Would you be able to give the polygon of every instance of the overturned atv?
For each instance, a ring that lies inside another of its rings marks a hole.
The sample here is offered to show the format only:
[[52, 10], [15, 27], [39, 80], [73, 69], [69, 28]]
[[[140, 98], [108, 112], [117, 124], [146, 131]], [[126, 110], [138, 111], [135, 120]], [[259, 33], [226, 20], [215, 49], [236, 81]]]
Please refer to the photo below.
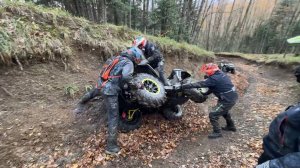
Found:
[[191, 89], [179, 91], [174, 89], [175, 85], [183, 84], [192, 82], [193, 80], [188, 72], [180, 69], [174, 69], [168, 78], [168, 79], [172, 86], [164, 86], [160, 80], [158, 74], [150, 65], [146, 64], [147, 65], [141, 65], [136, 68], [134, 77], [132, 82], [139, 83], [143, 83], [143, 89], [138, 89], [134, 90], [129, 88], [123, 90], [123, 92], [119, 98], [120, 106], [120, 116], [119, 129], [124, 132], [127, 132], [139, 128], [141, 124], [142, 118], [142, 113], [149, 111], [160, 111], [166, 119], [170, 120], [174, 120], [182, 118], [183, 113], [181, 105], [185, 103], [190, 99], [195, 102], [200, 103], [204, 102], [207, 97], [202, 90], [198, 89]]

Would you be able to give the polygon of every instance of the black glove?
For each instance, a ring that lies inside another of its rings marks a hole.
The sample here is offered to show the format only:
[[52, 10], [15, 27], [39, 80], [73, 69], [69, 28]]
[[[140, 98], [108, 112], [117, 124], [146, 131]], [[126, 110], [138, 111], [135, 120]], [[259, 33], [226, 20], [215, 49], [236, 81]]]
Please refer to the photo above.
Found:
[[138, 65], [145, 65], [149, 63], [150, 62], [146, 59], [142, 60]]

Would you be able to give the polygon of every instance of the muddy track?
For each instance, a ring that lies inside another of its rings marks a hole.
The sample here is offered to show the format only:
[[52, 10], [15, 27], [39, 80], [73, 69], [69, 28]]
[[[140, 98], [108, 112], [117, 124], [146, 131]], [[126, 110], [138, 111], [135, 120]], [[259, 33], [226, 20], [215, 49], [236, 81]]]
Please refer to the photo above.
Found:
[[[87, 107], [88, 115], [84, 115], [79, 118], [75, 118], [70, 111], [74, 108], [78, 94], [73, 100], [63, 96], [63, 86], [72, 83], [83, 86], [96, 76], [95, 65], [90, 63], [99, 61], [98, 59], [80, 62], [84, 66], [77, 72], [64, 72], [51, 65], [37, 65], [22, 72], [15, 70], [9, 72], [1, 71], [0, 85], [13, 95], [13, 97], [1, 89], [0, 94], [0, 167], [21, 167], [25, 165], [29, 167], [43, 165], [50, 165], [54, 167], [64, 167], [68, 164], [75, 163], [87, 153], [87, 146], [101, 153], [102, 148], [98, 147], [104, 144], [105, 126], [105, 113], [102, 109], [101, 99], [93, 102]], [[300, 97], [298, 95], [299, 88], [292, 74], [286, 70], [275, 68], [271, 66], [267, 67], [249, 63], [238, 58], [229, 58], [236, 64], [238, 73], [248, 75], [249, 87], [231, 112], [238, 128], [238, 133], [224, 132], [222, 139], [208, 140], [207, 136], [209, 128], [204, 127], [202, 130], [194, 131], [176, 141], [176, 148], [168, 154], [168, 159], [155, 159], [151, 162], [145, 164], [144, 160], [138, 160], [129, 156], [117, 158], [112, 161], [108, 161], [104, 167], [145, 167], [149, 166], [156, 167], [250, 167], [254, 165], [259, 154], [261, 139], [267, 130], [267, 126], [273, 117], [287, 106], [298, 101]], [[156, 116], [142, 126], [141, 131], [147, 130], [148, 127], [156, 131], [162, 121], [164, 126], [177, 127], [176, 123], [165, 122], [160, 116]], [[206, 102], [202, 104], [187, 104], [191, 106], [195, 106], [193, 114], [207, 119], [208, 109], [212, 106], [212, 102]], [[191, 130], [187, 121], [179, 122], [180, 128], [173, 131], [180, 131], [180, 129], [187, 131]], [[197, 63], [191, 70], [195, 74], [198, 70]], [[139, 131], [132, 134], [121, 135], [123, 138], [127, 136], [138, 135]], [[167, 66], [169, 70], [179, 64], [174, 63]], [[91, 136], [100, 141], [87, 141]], [[146, 140], [142, 141], [146, 146], [152, 143]], [[157, 135], [165, 136], [169, 133], [162, 134], [158, 132]], [[188, 62], [183, 68], [191, 67]], [[183, 132], [174, 132], [174, 136]], [[197, 114], [197, 109], [203, 110]], [[155, 147], [160, 151], [160, 146]]]

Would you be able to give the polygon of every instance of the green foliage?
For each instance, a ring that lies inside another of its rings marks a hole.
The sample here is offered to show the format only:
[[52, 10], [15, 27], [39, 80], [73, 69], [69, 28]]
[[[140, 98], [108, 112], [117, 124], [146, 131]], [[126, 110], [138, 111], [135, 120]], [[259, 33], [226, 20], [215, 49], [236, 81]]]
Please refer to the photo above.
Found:
[[[12, 4], [0, 8], [3, 12], [3, 18], [0, 23], [0, 64], [7, 64], [12, 63], [13, 58], [17, 56], [21, 63], [29, 59], [46, 62], [47, 61], [58, 60], [62, 61], [65, 66], [70, 57], [73, 57], [73, 47], [82, 46], [102, 52], [109, 57], [131, 45], [133, 38], [138, 35], [144, 35], [140, 32], [134, 31], [125, 26], [117, 26], [109, 24], [94, 24], [81, 18], [68, 16], [70, 14], [60, 15], [59, 9], [45, 8], [41, 6], [36, 6], [31, 3], [24, 3], [21, 5], [18, 3], [10, 3]], [[213, 57], [213, 53], [209, 52], [195, 46], [189, 45], [186, 43], [178, 43], [175, 41], [168, 38], [148, 36], [150, 40], [161, 46], [164, 53], [168, 53], [172, 52], [172, 56], [176, 53], [187, 55], [196, 56]]]
[[11, 44], [9, 36], [6, 32], [7, 31], [4, 31], [0, 26], [0, 57], [2, 62], [7, 64], [8, 63], [11, 61], [7, 60], [8, 55], [10, 55], [11, 51]]
[[149, 36], [148, 38], [158, 44], [162, 50], [166, 52], [171, 54], [176, 51], [180, 53], [181, 52], [185, 52], [189, 54], [192, 54], [196, 56], [203, 57], [209, 57], [213, 58], [215, 53], [207, 51], [195, 45], [191, 45], [185, 42], [179, 43], [172, 39], [164, 37], [157, 37]]
[[152, 15], [151, 17], [154, 21], [156, 25], [160, 25], [159, 29], [161, 30], [161, 35], [170, 37], [171, 38], [176, 39], [178, 31], [178, 27], [179, 13], [179, 8], [175, 1], [173, 0], [161, 0], [157, 2], [157, 9], [155, 9], [154, 13], [150, 14]]
[[295, 20], [294, 15], [296, 9], [292, 8], [300, 2], [292, 0], [283, 0], [275, 9], [273, 14], [270, 19], [265, 22], [257, 27], [252, 37], [248, 36], [244, 37], [241, 43], [241, 47], [240, 47], [243, 52], [254, 53], [277, 53], [292, 52], [293, 48], [285, 42], [289, 38], [300, 34], [300, 20]]
[[65, 95], [70, 96], [68, 97], [74, 98], [76, 95], [77, 94], [79, 93], [79, 89], [76, 85], [72, 84], [68, 84], [70, 85], [65, 86]]
[[93, 86], [91, 85], [85, 85], [85, 92], [88, 92], [93, 89]]

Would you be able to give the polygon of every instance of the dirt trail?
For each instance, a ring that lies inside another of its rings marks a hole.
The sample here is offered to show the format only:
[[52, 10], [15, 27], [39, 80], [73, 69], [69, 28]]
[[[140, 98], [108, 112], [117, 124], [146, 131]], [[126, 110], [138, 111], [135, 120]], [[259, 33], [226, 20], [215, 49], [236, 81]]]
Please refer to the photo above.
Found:
[[[77, 166], [76, 162], [83, 158], [88, 158], [80, 163], [90, 163], [88, 159], [106, 161], [104, 167], [144, 167], [148, 165], [154, 167], [250, 167], [254, 165], [260, 149], [261, 138], [273, 116], [284, 109], [287, 105], [292, 104], [298, 100], [298, 85], [290, 72], [270, 67], [259, 66], [237, 59], [231, 59], [238, 66], [238, 72], [249, 76], [250, 85], [244, 96], [240, 97], [239, 102], [233, 110], [233, 117], [237, 123], [238, 133], [224, 133], [222, 139], [212, 140], [207, 139], [208, 130], [210, 130], [207, 118], [208, 109], [213, 105], [211, 101], [197, 105], [190, 103], [185, 107], [192, 117], [186, 117], [180, 122], [167, 122], [160, 116], [152, 116], [143, 124], [142, 128], [129, 134], [121, 134], [120, 139], [125, 141], [129, 138], [127, 145], [133, 145], [125, 149], [124, 156], [117, 158], [112, 161], [104, 156], [100, 155], [103, 149], [105, 130], [105, 113], [101, 106], [101, 100], [92, 102], [87, 108], [88, 113], [77, 119], [71, 113], [79, 94], [73, 100], [64, 96], [64, 86], [73, 83], [79, 86], [82, 94], [85, 85], [93, 83], [96, 73], [97, 62], [102, 61], [94, 57], [88, 57], [90, 60], [85, 59], [77, 62], [78, 66], [66, 72], [55, 64], [38, 64], [28, 68], [21, 72], [15, 68], [8, 72], [4, 69], [0, 70], [0, 167], [35, 167], [51, 165], [53, 167]], [[179, 61], [168, 64], [168, 70], [175, 67], [188, 68], [195, 74], [198, 68], [196, 62], [191, 66], [189, 61]], [[162, 155], [169, 159], [160, 159]], [[149, 161], [154, 160], [145, 164], [145, 158]], [[135, 139], [136, 135], [140, 135], [139, 139]], [[198, 117], [202, 120], [193, 120]], [[148, 157], [158, 158], [153, 160]], [[161, 142], [164, 138], [167, 142]]]

